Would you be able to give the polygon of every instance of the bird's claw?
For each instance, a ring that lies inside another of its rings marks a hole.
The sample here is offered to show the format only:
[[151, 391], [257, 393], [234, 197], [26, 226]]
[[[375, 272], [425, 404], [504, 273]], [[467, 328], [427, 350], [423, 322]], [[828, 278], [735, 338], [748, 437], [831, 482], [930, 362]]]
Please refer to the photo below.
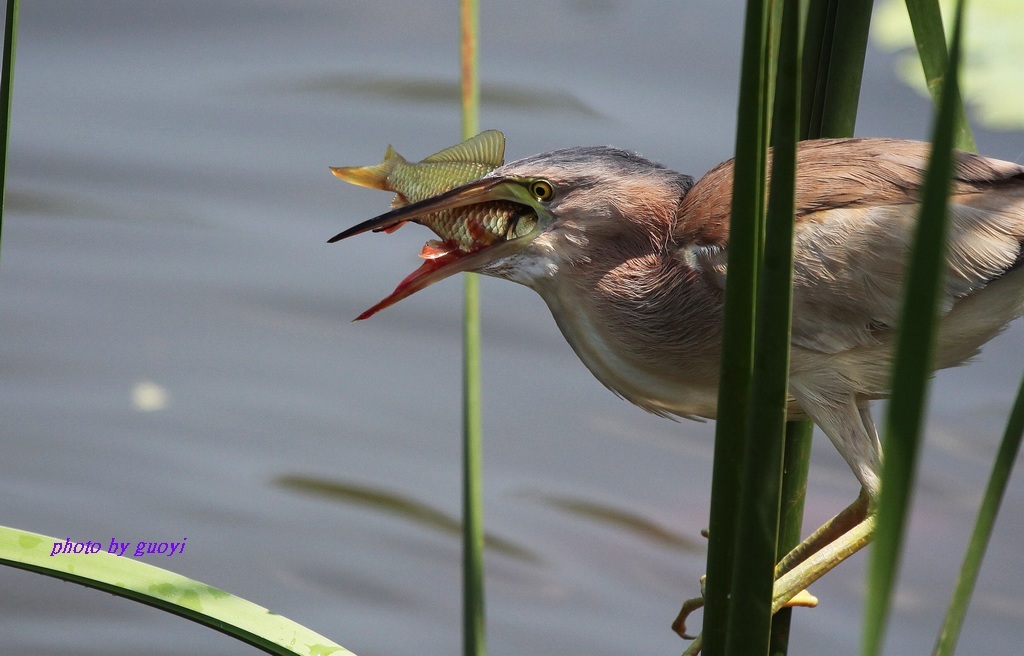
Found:
[[672, 630], [685, 640], [695, 640], [698, 636], [692, 636], [686, 633], [685, 622], [689, 615], [694, 611], [703, 607], [704, 603], [704, 594], [705, 590], [706, 576], [701, 576], [700, 580], [701, 596], [685, 600], [677, 617], [672, 624]]
[[[702, 576], [700, 580], [701, 588], [701, 596], [685, 600], [677, 617], [672, 624], [672, 630], [685, 640], [690, 640], [694, 641], [684, 653], [684, 656], [695, 656], [700, 653], [701, 643], [701, 633], [694, 636], [687, 634], [685, 623], [691, 613], [703, 607], [705, 603], [704, 597], [706, 576]], [[802, 607], [813, 608], [818, 605], [818, 599], [806, 590], [802, 590], [782, 605], [782, 607]]]
[[672, 624], [672, 630], [685, 640], [693, 640], [697, 637], [689, 635], [686, 631], [685, 621], [692, 612], [704, 606], [704, 601], [703, 597], [697, 597], [685, 600], [677, 617]]
[[698, 634], [687, 648], [683, 653], [682, 656], [699, 656], [702, 646], [702, 635]]

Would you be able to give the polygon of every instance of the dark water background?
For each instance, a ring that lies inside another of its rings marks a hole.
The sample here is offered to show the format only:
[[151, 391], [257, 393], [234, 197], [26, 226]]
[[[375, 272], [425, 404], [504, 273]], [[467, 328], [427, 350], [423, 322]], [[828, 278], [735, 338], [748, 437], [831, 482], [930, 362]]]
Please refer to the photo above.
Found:
[[[459, 648], [459, 539], [443, 519], [459, 514], [460, 282], [451, 279], [361, 324], [348, 323], [412, 269], [426, 234], [414, 228], [328, 247], [328, 236], [387, 207], [386, 195], [341, 184], [326, 166], [376, 163], [389, 143], [417, 160], [458, 140], [456, 2], [218, 1], [22, 2], [12, 127], [8, 210], [0, 262], [0, 486], [2, 523], [73, 540], [188, 540], [186, 553], [144, 559], [242, 596], [334, 638], [361, 656], [456, 653]], [[483, 280], [486, 526], [505, 546], [488, 553], [487, 588], [491, 654], [676, 654], [685, 646], [668, 628], [683, 598], [695, 594], [706, 556], [698, 532], [707, 522], [712, 425], [660, 420], [618, 400], [591, 377], [563, 341], [538, 296], [511, 283]], [[560, 146], [606, 142], [629, 148], [696, 175], [730, 156], [735, 116], [742, 3], [569, 1], [482, 4], [482, 125], [506, 132], [509, 160]], [[939, 375], [936, 384], [888, 654], [929, 654], [1024, 361], [1024, 327], [1019, 320], [970, 367]], [[28, 573], [0, 569], [0, 652], [14, 654], [253, 654], [220, 634], [136, 604]], [[1024, 478], [1014, 478], [962, 637], [963, 654], [1017, 654], [1024, 634]], [[861, 555], [813, 587], [822, 606], [796, 614], [792, 654], [857, 654], [864, 562]], [[930, 105], [894, 81], [890, 56], [870, 51], [858, 134], [923, 139], [929, 130]], [[807, 524], [818, 524], [854, 497], [856, 482], [824, 438], [815, 444]], [[1024, 134], [978, 132], [982, 153], [1018, 161], [1024, 160]]]

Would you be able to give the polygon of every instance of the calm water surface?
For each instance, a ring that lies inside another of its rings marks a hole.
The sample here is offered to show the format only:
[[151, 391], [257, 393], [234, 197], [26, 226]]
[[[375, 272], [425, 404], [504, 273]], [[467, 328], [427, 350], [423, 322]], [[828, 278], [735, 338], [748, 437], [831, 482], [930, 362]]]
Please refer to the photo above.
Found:
[[[459, 646], [459, 541], [451, 526], [459, 507], [460, 282], [451, 279], [361, 324], [348, 322], [411, 271], [426, 234], [416, 228], [328, 247], [328, 236], [387, 207], [386, 195], [340, 184], [326, 166], [376, 163], [389, 142], [414, 159], [458, 141], [456, 17], [454, 2], [38, 2], [22, 3], [12, 134], [8, 209], [0, 268], [0, 480], [5, 524], [75, 540], [188, 541], [185, 553], [143, 559], [248, 598], [324, 633], [362, 656], [455, 653]], [[704, 565], [712, 425], [659, 420], [615, 398], [589, 375], [564, 343], [541, 300], [523, 287], [485, 279], [483, 286], [486, 523], [495, 545], [488, 555], [488, 616], [492, 654], [676, 654], [685, 646], [668, 628], [683, 598], [695, 594]], [[481, 125], [505, 131], [510, 159], [561, 146], [606, 142], [636, 150], [682, 171], [699, 174], [731, 154], [741, 24], [740, 3], [599, 1], [483, 3]], [[1024, 360], [1024, 328], [1019, 320], [970, 367], [938, 376], [889, 654], [929, 653]], [[0, 637], [10, 654], [249, 654], [252, 650], [212, 631], [120, 599], [19, 571], [0, 569]], [[1017, 654], [1024, 632], [1024, 479], [1017, 475], [1005, 502], [962, 640], [965, 654]], [[793, 654], [856, 654], [860, 625], [862, 556], [814, 586], [822, 606], [796, 614]], [[895, 83], [886, 55], [870, 53], [859, 134], [920, 138], [928, 133], [929, 105]], [[816, 443], [807, 522], [819, 523], [854, 497], [857, 485], [824, 439]], [[1024, 134], [978, 134], [983, 153], [1024, 160]]]

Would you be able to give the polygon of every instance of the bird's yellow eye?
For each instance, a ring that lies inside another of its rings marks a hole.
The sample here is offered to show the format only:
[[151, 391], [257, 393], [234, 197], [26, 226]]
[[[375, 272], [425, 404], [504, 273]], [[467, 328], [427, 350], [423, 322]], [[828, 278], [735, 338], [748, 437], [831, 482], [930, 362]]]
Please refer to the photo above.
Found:
[[536, 180], [531, 183], [529, 188], [532, 195], [539, 201], [550, 201], [554, 194], [554, 191], [550, 183], [544, 180]]

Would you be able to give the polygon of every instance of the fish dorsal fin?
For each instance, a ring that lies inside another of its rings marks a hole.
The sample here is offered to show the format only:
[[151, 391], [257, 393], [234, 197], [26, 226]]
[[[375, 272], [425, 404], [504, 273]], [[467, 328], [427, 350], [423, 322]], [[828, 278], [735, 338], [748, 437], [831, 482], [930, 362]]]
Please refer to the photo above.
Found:
[[505, 143], [504, 135], [500, 131], [494, 130], [487, 130], [461, 143], [438, 152], [421, 161], [426, 162], [468, 162], [482, 164], [495, 168], [503, 164]]

